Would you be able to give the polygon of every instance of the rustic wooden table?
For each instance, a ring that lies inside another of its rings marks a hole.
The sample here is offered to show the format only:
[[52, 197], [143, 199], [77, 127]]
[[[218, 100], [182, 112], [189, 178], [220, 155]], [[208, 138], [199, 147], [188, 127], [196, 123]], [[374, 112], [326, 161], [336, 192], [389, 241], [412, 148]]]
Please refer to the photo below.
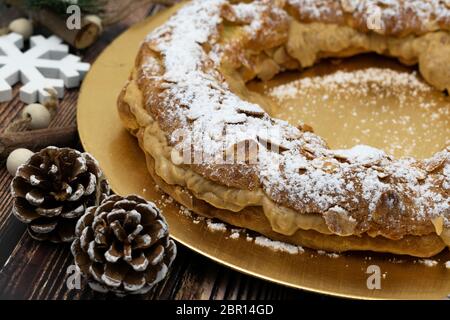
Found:
[[[81, 290], [68, 290], [66, 283], [67, 277], [66, 270], [74, 262], [68, 246], [37, 242], [30, 238], [24, 225], [17, 221], [11, 214], [12, 201], [9, 190], [11, 179], [3, 164], [0, 169], [0, 299], [98, 299], [115, 298], [112, 296], [95, 293], [82, 283]], [[306, 300], [327, 299], [326, 297], [280, 286], [244, 275], [213, 262], [178, 244], [179, 252], [167, 278], [148, 294], [134, 299], [295, 299]], [[164, 8], [160, 6], [151, 6], [139, 12], [125, 21], [106, 30], [99, 41], [92, 47], [84, 52], [78, 53], [84, 55], [83, 60], [93, 62], [99, 54], [114, 38], [131, 25]], [[58, 127], [76, 124], [76, 104], [79, 90], [68, 90], [61, 103], [60, 110], [50, 127]], [[0, 123], [3, 128], [15, 118], [24, 106], [17, 97], [18, 87], [15, 87], [15, 99], [7, 103], [0, 103]]]

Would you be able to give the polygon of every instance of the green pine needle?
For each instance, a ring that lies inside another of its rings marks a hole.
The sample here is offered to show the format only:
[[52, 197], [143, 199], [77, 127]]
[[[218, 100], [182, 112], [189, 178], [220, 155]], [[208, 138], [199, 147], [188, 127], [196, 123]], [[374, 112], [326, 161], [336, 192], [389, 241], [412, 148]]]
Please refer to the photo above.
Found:
[[101, 1], [93, 0], [25, 0], [27, 7], [32, 10], [41, 9], [48, 9], [62, 15], [67, 13], [67, 9], [70, 5], [74, 5], [74, 4], [79, 6], [82, 12], [87, 13], [98, 13], [102, 11]]

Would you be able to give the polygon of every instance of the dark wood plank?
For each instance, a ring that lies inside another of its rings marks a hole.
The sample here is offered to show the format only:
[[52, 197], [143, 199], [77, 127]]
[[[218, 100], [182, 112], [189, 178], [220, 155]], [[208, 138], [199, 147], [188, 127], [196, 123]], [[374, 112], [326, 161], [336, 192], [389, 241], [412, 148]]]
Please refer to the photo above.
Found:
[[[248, 299], [252, 300], [279, 299], [306, 299], [315, 298], [316, 295], [282, 287], [241, 274], [216, 264], [205, 258], [179, 245], [179, 253], [166, 279], [146, 295], [127, 297], [131, 299], [181, 299], [185, 300], [196, 299], [214, 299], [218, 300], [227, 299]], [[66, 284], [68, 267], [74, 263], [67, 245], [58, 245], [36, 242], [25, 233], [0, 274], [0, 299], [22, 299], [43, 300], [72, 299], [116, 299], [112, 294], [106, 295], [92, 292], [83, 282], [80, 290], [69, 290]]]

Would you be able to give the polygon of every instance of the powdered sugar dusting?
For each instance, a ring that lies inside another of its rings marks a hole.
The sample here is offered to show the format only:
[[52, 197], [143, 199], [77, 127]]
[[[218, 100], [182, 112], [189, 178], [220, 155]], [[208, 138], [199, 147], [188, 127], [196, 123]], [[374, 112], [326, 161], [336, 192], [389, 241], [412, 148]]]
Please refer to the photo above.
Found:
[[[388, 153], [397, 157], [410, 156], [421, 158], [428, 157], [450, 143], [450, 121], [449, 98], [425, 83], [415, 71], [404, 70], [400, 71], [387, 68], [368, 68], [352, 70], [358, 61], [365, 63], [369, 61], [368, 57], [342, 61], [341, 65], [343, 69], [324, 75], [305, 77], [265, 90], [266, 94], [274, 99], [278, 105], [275, 115], [291, 123], [305, 122], [312, 126], [318, 134], [324, 134], [331, 147], [348, 148], [354, 145], [364, 144], [380, 146]], [[335, 135], [329, 130], [330, 126], [336, 126]], [[332, 71], [336, 66], [330, 66]]]
[[386, 156], [384, 152], [378, 149], [369, 146], [363, 145], [358, 145], [350, 149], [342, 150], [338, 150], [332, 151], [336, 156], [350, 160], [356, 163], [371, 163], [376, 162], [382, 160]]
[[386, 88], [399, 88], [402, 90], [414, 90], [415, 93], [419, 92], [430, 91], [431, 87], [427, 84], [419, 79], [416, 72], [406, 73], [384, 68], [367, 68], [362, 70], [350, 71], [344, 71], [340, 70], [331, 74], [309, 78], [305, 78], [280, 86], [274, 88], [268, 93], [279, 100], [289, 99], [296, 96], [299, 90], [305, 90], [311, 88], [327, 87], [331, 91], [339, 89], [350, 90], [349, 94], [367, 94], [368, 90], [372, 88], [374, 84]]
[[223, 223], [218, 222], [214, 222], [213, 220], [208, 219], [207, 222], [207, 226], [209, 230], [214, 232], [217, 231], [223, 232], [227, 231], [227, 226]]
[[[183, 207], [179, 210], [181, 214], [194, 220], [195, 225], [196, 224], [204, 220], [206, 221], [206, 225], [209, 231], [214, 232], [222, 232], [224, 233], [229, 231], [229, 236], [227, 237], [231, 240], [237, 240], [243, 235], [249, 243], [253, 241], [256, 245], [267, 248], [277, 252], [283, 252], [291, 254], [299, 254], [304, 253], [304, 249], [300, 246], [298, 246], [278, 241], [272, 240], [263, 236], [259, 236], [253, 237], [246, 233], [245, 229], [240, 229], [232, 228], [230, 231], [227, 224], [210, 219], [205, 219], [196, 215], [187, 209]], [[332, 254], [325, 254], [332, 258], [337, 258]]]
[[230, 239], [234, 239], [235, 240], [240, 238], [240, 234], [239, 230], [232, 230], [232, 232], [231, 232], [229, 237]]
[[339, 258], [341, 256], [337, 253], [330, 252], [332, 253], [330, 253], [322, 250], [318, 250], [317, 253], [320, 255], [329, 257], [335, 259]]
[[428, 267], [434, 267], [438, 265], [438, 261], [429, 259], [422, 259], [418, 261], [420, 262], [418, 263], [420, 263]]
[[270, 248], [271, 250], [290, 253], [291, 254], [297, 254], [302, 253], [305, 251], [302, 247], [289, 244], [278, 241], [271, 240], [267, 238], [262, 236], [259, 236], [255, 238], [255, 244], [260, 245], [260, 246]]

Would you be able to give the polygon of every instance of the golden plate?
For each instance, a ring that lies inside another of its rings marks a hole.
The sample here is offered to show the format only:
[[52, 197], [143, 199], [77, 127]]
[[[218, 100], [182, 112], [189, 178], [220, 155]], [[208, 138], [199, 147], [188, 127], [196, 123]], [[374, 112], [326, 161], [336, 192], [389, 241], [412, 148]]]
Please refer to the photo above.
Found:
[[[196, 224], [189, 218], [179, 213], [179, 207], [174, 203], [165, 202], [162, 209], [170, 225], [171, 233], [174, 239], [193, 250], [213, 260], [244, 273], [291, 287], [343, 297], [377, 299], [383, 298], [414, 299], [444, 299], [450, 292], [450, 270], [446, 269], [443, 262], [450, 260], [450, 254], [446, 252], [434, 259], [441, 261], [434, 267], [427, 267], [417, 259], [380, 254], [362, 253], [341, 254], [338, 258], [332, 258], [307, 249], [303, 254], [294, 255], [274, 251], [247, 241], [242, 237], [236, 240], [229, 239], [227, 233], [210, 231], [204, 222]], [[116, 98], [128, 77], [139, 46], [147, 33], [163, 23], [179, 7], [176, 6], [131, 28], [115, 40], [99, 57], [84, 81], [78, 103], [78, 129], [85, 150], [96, 157], [109, 180], [114, 191], [120, 195], [139, 194], [150, 200], [160, 203], [162, 195], [158, 192], [147, 171], [144, 157], [135, 139], [123, 129], [116, 111]], [[366, 272], [370, 265], [378, 265], [381, 271], [381, 289], [368, 289], [367, 282], [369, 276]]]

